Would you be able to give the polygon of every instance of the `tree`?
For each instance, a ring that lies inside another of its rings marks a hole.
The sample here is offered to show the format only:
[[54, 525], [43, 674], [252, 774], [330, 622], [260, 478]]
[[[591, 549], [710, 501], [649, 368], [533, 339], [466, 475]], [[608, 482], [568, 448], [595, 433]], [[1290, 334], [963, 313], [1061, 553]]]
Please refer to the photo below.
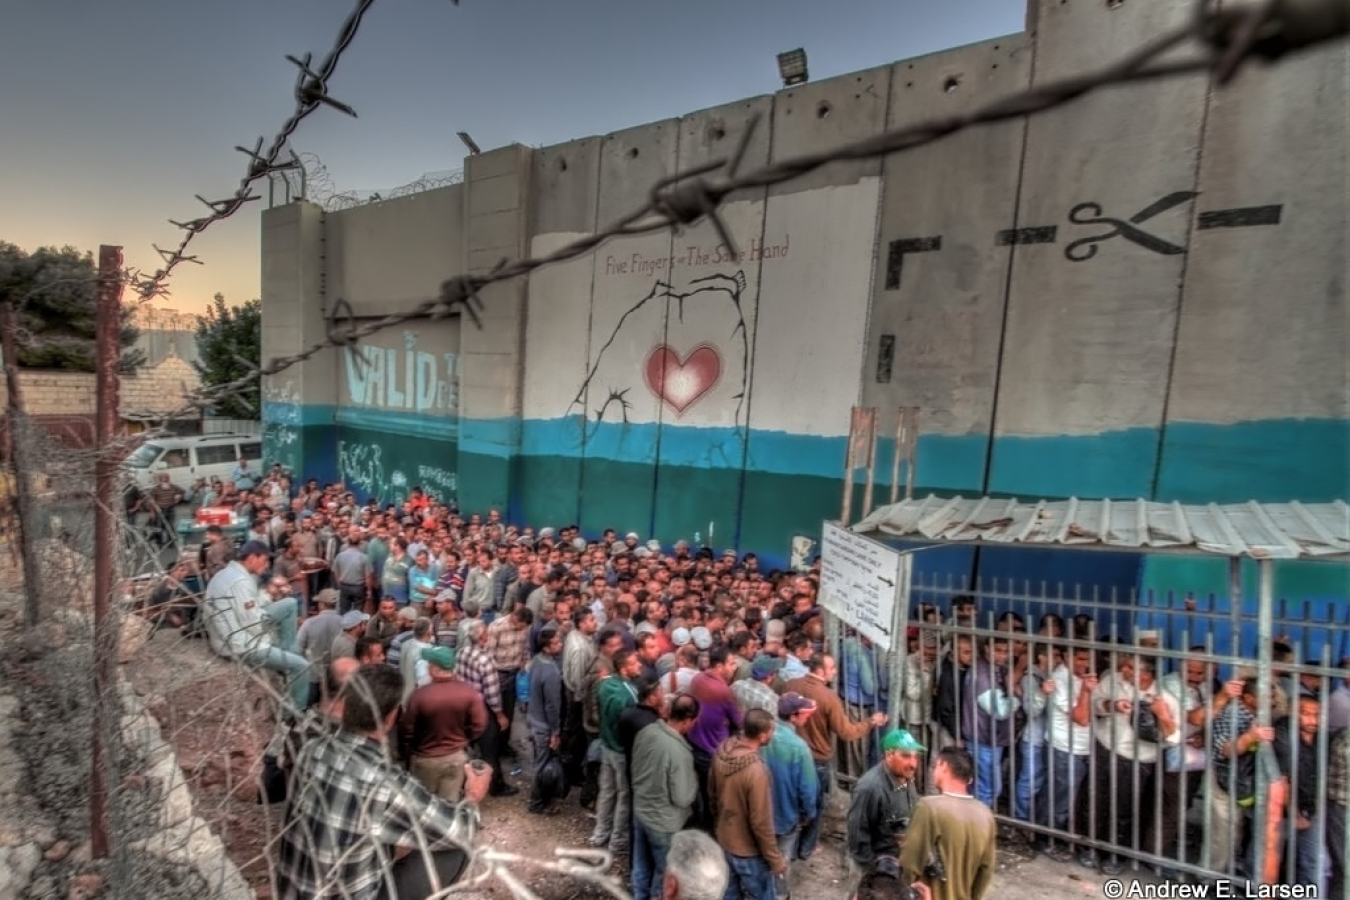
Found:
[[[199, 316], [195, 339], [200, 361], [193, 364], [201, 379], [203, 389], [233, 382], [246, 376], [250, 366], [255, 370], [260, 366], [262, 317], [261, 300], [253, 299], [241, 306], [226, 306], [224, 294], [217, 293], [206, 314]], [[214, 413], [227, 418], [254, 419], [259, 417], [260, 377], [255, 376], [250, 385], [240, 392], [247, 403], [236, 396], [229, 396], [215, 404]]]
[[[14, 245], [0, 241], [0, 302], [12, 304], [20, 331], [17, 351], [19, 367], [92, 372], [95, 368], [97, 270], [92, 255], [68, 246], [63, 248], [43, 247], [29, 253]], [[132, 348], [140, 334], [130, 322], [131, 307], [123, 303], [120, 343], [124, 350], [120, 364], [124, 373], [133, 371], [147, 361], [144, 352]]]

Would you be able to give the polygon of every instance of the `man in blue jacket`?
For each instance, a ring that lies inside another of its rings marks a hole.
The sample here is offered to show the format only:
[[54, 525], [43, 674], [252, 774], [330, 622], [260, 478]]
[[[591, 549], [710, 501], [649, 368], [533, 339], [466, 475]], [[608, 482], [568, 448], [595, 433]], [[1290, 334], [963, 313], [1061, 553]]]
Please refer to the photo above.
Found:
[[[816, 703], [797, 692], [788, 692], [778, 700], [779, 725], [775, 729], [769, 743], [759, 751], [771, 775], [774, 829], [778, 845], [785, 860], [794, 860], [803, 826], [815, 815], [820, 787], [814, 761], [809, 748], [796, 731], [817, 709]], [[781, 900], [790, 896], [790, 869], [774, 879], [776, 896]]]

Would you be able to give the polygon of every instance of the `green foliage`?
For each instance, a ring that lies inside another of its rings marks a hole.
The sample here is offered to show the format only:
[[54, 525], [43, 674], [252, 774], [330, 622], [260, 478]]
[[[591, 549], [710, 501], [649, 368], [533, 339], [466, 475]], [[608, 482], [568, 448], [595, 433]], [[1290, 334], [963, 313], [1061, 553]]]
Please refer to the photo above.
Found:
[[[200, 361], [192, 363], [201, 378], [203, 389], [232, 382], [244, 377], [251, 367], [256, 370], [260, 366], [262, 317], [261, 300], [251, 300], [240, 306], [226, 306], [224, 295], [216, 293], [213, 304], [204, 315], [199, 317], [195, 338]], [[247, 403], [232, 395], [216, 404], [214, 414], [228, 418], [257, 419], [260, 415], [260, 377], [255, 376], [249, 386], [241, 392]]]
[[[18, 341], [18, 365], [25, 368], [94, 371], [97, 270], [92, 255], [68, 246], [63, 248], [43, 247], [29, 253], [14, 245], [0, 241], [0, 302], [12, 303], [20, 331]], [[123, 349], [121, 368], [124, 373], [132, 371], [146, 362], [142, 351], [130, 349], [137, 341], [140, 332], [130, 324], [131, 307], [123, 303], [120, 343]]]

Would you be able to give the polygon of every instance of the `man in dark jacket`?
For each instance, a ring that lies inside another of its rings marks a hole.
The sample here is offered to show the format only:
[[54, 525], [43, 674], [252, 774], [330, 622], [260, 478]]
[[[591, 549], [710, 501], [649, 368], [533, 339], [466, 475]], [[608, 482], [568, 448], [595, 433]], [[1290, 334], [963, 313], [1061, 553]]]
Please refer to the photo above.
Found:
[[530, 668], [530, 685], [527, 722], [533, 747], [533, 760], [535, 780], [528, 806], [530, 812], [538, 814], [547, 813], [549, 804], [541, 797], [538, 775], [560, 746], [563, 714], [563, 687], [558, 661], [563, 642], [560, 632], [553, 628], [546, 628], [540, 635], [540, 652]]
[[933, 716], [939, 727], [939, 747], [959, 746], [961, 742], [960, 721], [960, 705], [965, 686], [965, 676], [973, 662], [973, 638], [968, 635], [957, 635], [951, 648], [941, 662], [933, 710]]

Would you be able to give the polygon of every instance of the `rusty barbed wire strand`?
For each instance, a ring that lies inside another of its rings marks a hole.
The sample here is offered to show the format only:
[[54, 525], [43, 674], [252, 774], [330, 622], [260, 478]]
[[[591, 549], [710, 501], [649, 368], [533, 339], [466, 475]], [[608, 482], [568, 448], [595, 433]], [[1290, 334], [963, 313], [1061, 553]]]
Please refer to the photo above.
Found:
[[357, 114], [352, 107], [334, 98], [328, 91], [328, 85], [344, 54], [355, 38], [365, 16], [376, 0], [359, 0], [342, 25], [333, 45], [317, 68], [312, 65], [313, 55], [307, 51], [302, 57], [287, 55], [285, 59], [299, 69], [294, 92], [296, 107], [264, 150], [264, 137], [259, 137], [251, 150], [243, 146], [235, 146], [250, 160], [234, 194], [222, 200], [209, 200], [199, 194], [195, 197], [211, 211], [209, 215], [182, 222], [170, 219], [170, 223], [186, 232], [175, 249], [168, 250], [152, 245], [163, 261], [161, 267], [148, 277], [136, 277], [133, 288], [143, 301], [166, 293], [165, 283], [175, 268], [184, 263], [202, 264], [200, 259], [187, 253], [196, 236], [214, 224], [232, 216], [246, 204], [260, 198], [251, 190], [254, 184], [270, 175], [294, 167], [292, 162], [278, 163], [291, 137], [302, 122], [322, 106], [328, 106], [353, 117]]
[[[336, 303], [325, 338], [294, 354], [273, 359], [233, 381], [199, 389], [184, 396], [185, 405], [168, 418], [186, 416], [231, 396], [257, 412], [247, 395], [259, 391], [261, 378], [276, 375], [329, 349], [354, 348], [361, 339], [415, 320], [434, 320], [463, 312], [481, 328], [484, 289], [585, 255], [614, 239], [688, 227], [706, 219], [734, 255], [737, 247], [718, 210], [730, 194], [787, 183], [834, 162], [872, 160], [920, 147], [964, 130], [1042, 113], [1107, 87], [1208, 72], [1220, 86], [1228, 83], [1244, 63], [1256, 57], [1269, 63], [1289, 54], [1350, 35], [1350, 5], [1341, 0], [1269, 0], [1239, 9], [1217, 9], [1207, 0], [1199, 0], [1192, 20], [1113, 63], [1087, 74], [1064, 78], [996, 100], [968, 113], [939, 118], [818, 152], [778, 161], [744, 173], [739, 170], [759, 117], [750, 121], [732, 156], [665, 177], [652, 184], [647, 203], [604, 229], [576, 240], [546, 255], [499, 262], [489, 273], [459, 275], [442, 283], [437, 295], [401, 312], [358, 323], [346, 305]], [[302, 72], [297, 94], [303, 102], [265, 158], [249, 153], [254, 162], [245, 184], [264, 176], [298, 121], [324, 103], [355, 113], [326, 95], [325, 83], [371, 0], [364, 0], [350, 18], [332, 55], [316, 73], [294, 59]], [[1188, 42], [1199, 45], [1199, 52], [1180, 59], [1164, 58]], [[215, 211], [209, 223], [234, 212]], [[159, 286], [168, 272], [161, 272], [152, 281]], [[189, 230], [184, 246], [198, 230]]]

